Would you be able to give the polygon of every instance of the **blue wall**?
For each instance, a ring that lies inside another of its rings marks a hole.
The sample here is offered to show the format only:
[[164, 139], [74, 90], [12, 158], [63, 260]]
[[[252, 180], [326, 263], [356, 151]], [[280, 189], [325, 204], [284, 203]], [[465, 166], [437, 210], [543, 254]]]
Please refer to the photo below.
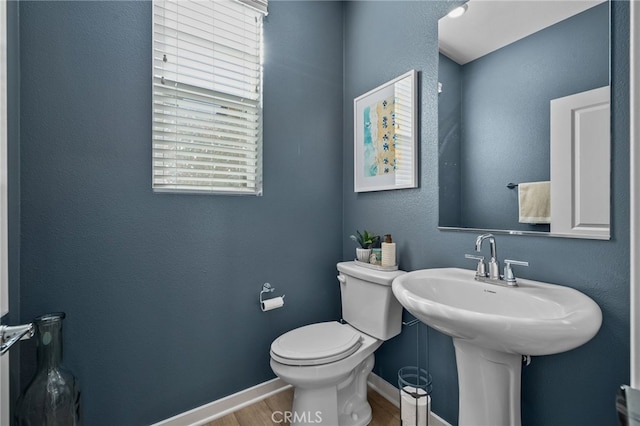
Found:
[[458, 227], [462, 224], [461, 163], [462, 147], [461, 134], [462, 128], [461, 124], [462, 74], [462, 67], [440, 53], [438, 65], [438, 82], [442, 84], [443, 90], [438, 96], [438, 152], [439, 160], [438, 175], [439, 197], [439, 218], [438, 225], [443, 226]]
[[[152, 423], [273, 378], [269, 363], [269, 347], [274, 338], [285, 331], [312, 322], [339, 318], [339, 289], [335, 276], [335, 263], [341, 259], [342, 118], [342, 5], [332, 2], [272, 2], [265, 24], [266, 60], [264, 74], [264, 197], [247, 197], [153, 194], [151, 188], [151, 2], [20, 2], [21, 106], [21, 316], [25, 322], [44, 312], [66, 310], [64, 364], [80, 378], [86, 425], [140, 425]], [[262, 314], [257, 299], [264, 282], [270, 282], [288, 301], [283, 309]], [[24, 366], [33, 366], [33, 344], [23, 346]], [[23, 373], [23, 386], [33, 371]]]
[[[346, 237], [352, 230], [365, 228], [380, 233], [392, 233], [397, 243], [401, 268], [407, 270], [442, 266], [473, 267], [463, 256], [473, 251], [476, 234], [438, 231], [438, 173], [437, 20], [454, 7], [454, 2], [348, 2], [345, 8], [344, 145], [343, 188], [344, 206], [343, 259], [353, 258], [353, 245]], [[523, 371], [522, 396], [523, 425], [527, 426], [584, 425], [617, 425], [617, 420], [612, 401], [617, 387], [629, 378], [629, 273], [628, 127], [628, 58], [629, 22], [627, 1], [614, 1], [612, 13], [613, 49], [612, 94], [612, 241], [596, 241], [498, 235], [498, 256], [529, 260], [531, 267], [520, 269], [522, 277], [571, 286], [592, 297], [601, 307], [604, 319], [601, 330], [594, 339], [578, 349], [562, 354], [537, 358]], [[420, 70], [421, 156], [420, 188], [415, 189], [357, 194], [353, 192], [352, 99], [413, 68]], [[457, 421], [457, 379], [453, 346], [450, 338], [425, 327], [420, 333], [420, 347], [428, 347], [428, 357], [420, 353], [422, 365], [428, 365], [434, 380], [433, 405], [435, 412], [453, 424]], [[384, 344], [378, 352], [374, 372], [395, 384], [397, 369], [416, 361], [416, 330], [408, 329], [400, 336]]]
[[[65, 364], [82, 380], [86, 425], [142, 425], [157, 421], [274, 377], [268, 365], [268, 347], [275, 336], [298, 325], [340, 317], [334, 266], [337, 260], [353, 258], [353, 244], [347, 236], [362, 228], [395, 235], [402, 269], [448, 266], [471, 267], [462, 256], [473, 249], [474, 234], [438, 232], [437, 21], [454, 2], [273, 2], [265, 26], [265, 196], [260, 198], [154, 194], [150, 190], [150, 50], [150, 2], [20, 2], [20, 96], [12, 106], [20, 109], [20, 242], [21, 316], [24, 322], [44, 312], [63, 310], [69, 314], [65, 323]], [[590, 343], [566, 354], [537, 358], [523, 372], [523, 425], [616, 425], [612, 396], [618, 385], [629, 380], [628, 254], [628, 3], [616, 1], [613, 8], [613, 44], [612, 241], [597, 241], [498, 236], [499, 254], [532, 262], [521, 276], [575, 287], [598, 301], [604, 315], [602, 330]], [[420, 185], [419, 189], [353, 194], [352, 99], [414, 67], [420, 72]], [[393, 384], [399, 367], [415, 363], [416, 352], [434, 376], [434, 411], [452, 423], [457, 421], [457, 376], [451, 338], [420, 325], [384, 344], [377, 354], [375, 372]], [[264, 314], [257, 309], [258, 290], [266, 280], [288, 295], [286, 308]], [[33, 346], [23, 345], [24, 385], [31, 372]]]

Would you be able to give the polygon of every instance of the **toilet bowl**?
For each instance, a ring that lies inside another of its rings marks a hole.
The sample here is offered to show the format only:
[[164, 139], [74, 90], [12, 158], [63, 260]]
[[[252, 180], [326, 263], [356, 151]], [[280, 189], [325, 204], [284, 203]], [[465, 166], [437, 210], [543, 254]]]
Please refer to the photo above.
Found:
[[[367, 400], [367, 378], [374, 365], [374, 352], [383, 342], [360, 332], [347, 324], [336, 322], [325, 322], [294, 329], [296, 339], [285, 342], [289, 336], [285, 333], [272, 344], [271, 355], [271, 368], [282, 380], [294, 386], [295, 391], [292, 412], [294, 424], [351, 425], [367, 425], [371, 419], [371, 410]], [[308, 352], [301, 345], [304, 365], [299, 365], [301, 359], [287, 358], [295, 351], [287, 352], [287, 345], [293, 348], [298, 343], [297, 339], [303, 340], [302, 334], [306, 334], [310, 340], [314, 339], [314, 347]], [[325, 343], [330, 349], [317, 352], [314, 359], [314, 349]], [[348, 340], [345, 335], [354, 336], [357, 340]], [[336, 337], [345, 339], [336, 345]]]
[[402, 308], [391, 292], [392, 279], [405, 272], [368, 270], [351, 262], [338, 263], [344, 323], [335, 321], [312, 324], [295, 329], [276, 338], [271, 346], [271, 368], [277, 376], [294, 387], [294, 397], [290, 420], [293, 425], [359, 426], [368, 424], [371, 420], [371, 408], [367, 401], [367, 379], [374, 366], [374, 352], [382, 343], [400, 332]]

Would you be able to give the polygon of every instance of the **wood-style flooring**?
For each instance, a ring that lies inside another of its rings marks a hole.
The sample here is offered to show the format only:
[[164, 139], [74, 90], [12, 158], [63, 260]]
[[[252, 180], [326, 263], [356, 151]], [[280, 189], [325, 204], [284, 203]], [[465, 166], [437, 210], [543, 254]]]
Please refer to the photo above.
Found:
[[[202, 426], [274, 426], [289, 425], [287, 422], [277, 423], [272, 420], [272, 414], [277, 411], [290, 411], [292, 406], [293, 396], [293, 389], [288, 389], [259, 402], [204, 425]], [[400, 416], [399, 409], [375, 391], [368, 390], [368, 400], [371, 406], [373, 418], [369, 426], [396, 426], [400, 424]], [[282, 417], [275, 417], [278, 420]]]

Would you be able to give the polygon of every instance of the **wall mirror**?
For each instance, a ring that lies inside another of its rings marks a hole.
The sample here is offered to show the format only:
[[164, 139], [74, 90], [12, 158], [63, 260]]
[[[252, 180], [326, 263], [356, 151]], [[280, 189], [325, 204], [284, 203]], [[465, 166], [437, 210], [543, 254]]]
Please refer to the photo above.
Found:
[[439, 229], [580, 238], [609, 239], [610, 191], [610, 4], [606, 1], [587, 1], [471, 0], [465, 4], [466, 13], [457, 18], [443, 17], [439, 23]]

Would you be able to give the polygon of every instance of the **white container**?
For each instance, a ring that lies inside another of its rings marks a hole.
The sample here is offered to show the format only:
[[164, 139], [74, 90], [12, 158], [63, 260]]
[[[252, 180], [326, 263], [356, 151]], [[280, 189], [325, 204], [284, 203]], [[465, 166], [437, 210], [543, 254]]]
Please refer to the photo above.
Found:
[[382, 255], [381, 262], [381, 266], [386, 267], [393, 266], [397, 264], [396, 253], [396, 244], [392, 242], [391, 234], [385, 234], [385, 242], [381, 243]]
[[361, 262], [369, 263], [369, 259], [372, 251], [371, 249], [357, 248], [356, 249], [356, 259]]

